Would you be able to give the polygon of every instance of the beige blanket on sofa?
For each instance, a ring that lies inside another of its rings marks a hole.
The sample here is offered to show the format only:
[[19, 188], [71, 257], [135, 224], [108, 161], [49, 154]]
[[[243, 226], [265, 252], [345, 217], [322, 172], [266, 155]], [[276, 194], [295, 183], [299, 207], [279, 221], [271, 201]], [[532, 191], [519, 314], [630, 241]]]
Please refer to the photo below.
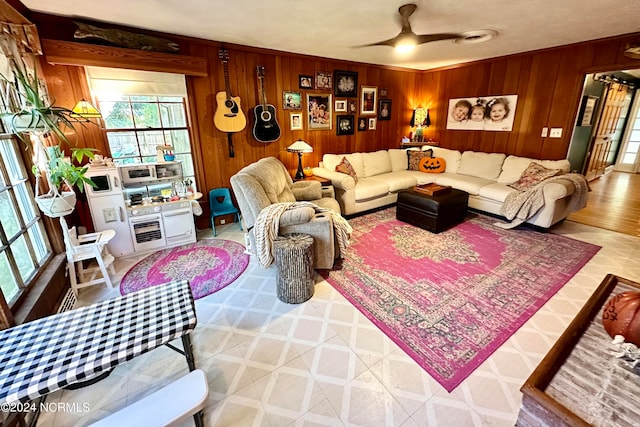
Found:
[[571, 213], [581, 209], [586, 206], [587, 193], [589, 189], [588, 183], [583, 175], [573, 173], [569, 173], [549, 178], [539, 183], [533, 187], [527, 190], [522, 192], [515, 190], [508, 194], [502, 206], [500, 214], [512, 222], [508, 223], [497, 223], [494, 225], [507, 229], [511, 229], [523, 223], [536, 214], [545, 204], [543, 191], [543, 187], [548, 183], [564, 179], [572, 181], [575, 187], [575, 191], [571, 196], [569, 208]]
[[254, 227], [254, 233], [256, 244], [256, 253], [259, 264], [263, 267], [268, 267], [273, 263], [274, 259], [272, 251], [273, 241], [278, 235], [280, 222], [280, 218], [286, 210], [302, 207], [312, 207], [316, 213], [325, 212], [331, 215], [335, 235], [337, 240], [340, 253], [344, 256], [349, 245], [349, 237], [352, 231], [350, 224], [339, 214], [332, 210], [320, 207], [310, 202], [283, 202], [272, 204], [264, 208], [257, 217]]

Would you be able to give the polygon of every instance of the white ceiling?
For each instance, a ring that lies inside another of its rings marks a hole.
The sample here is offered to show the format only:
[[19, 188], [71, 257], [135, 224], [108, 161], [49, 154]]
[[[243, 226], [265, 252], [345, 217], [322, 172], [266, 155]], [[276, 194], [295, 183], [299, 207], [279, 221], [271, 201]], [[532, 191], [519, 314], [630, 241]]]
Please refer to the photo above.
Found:
[[495, 39], [479, 44], [459, 44], [449, 40], [424, 44], [402, 57], [391, 47], [383, 46], [356, 48], [351, 46], [377, 42], [393, 37], [400, 32], [397, 9], [409, 0], [123, 0], [21, 0], [30, 10], [97, 21], [122, 25], [224, 42], [345, 60], [418, 69], [429, 69], [442, 66], [640, 31], [640, 1], [615, 2], [606, 0], [414, 0], [418, 8], [411, 18], [412, 28], [416, 34], [459, 33], [490, 28], [500, 33]]

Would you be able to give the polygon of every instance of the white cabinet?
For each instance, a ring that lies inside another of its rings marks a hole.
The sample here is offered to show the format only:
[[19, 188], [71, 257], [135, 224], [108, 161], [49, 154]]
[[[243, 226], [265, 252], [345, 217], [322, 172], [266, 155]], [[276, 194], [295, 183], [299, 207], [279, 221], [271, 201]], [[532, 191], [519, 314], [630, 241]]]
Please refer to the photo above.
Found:
[[112, 239], [108, 245], [109, 250], [111, 254], [117, 257], [127, 255], [133, 253], [134, 251], [123, 195], [121, 193], [113, 195], [89, 198], [88, 200], [95, 231], [102, 231], [108, 229], [112, 229], [116, 232], [116, 236]]

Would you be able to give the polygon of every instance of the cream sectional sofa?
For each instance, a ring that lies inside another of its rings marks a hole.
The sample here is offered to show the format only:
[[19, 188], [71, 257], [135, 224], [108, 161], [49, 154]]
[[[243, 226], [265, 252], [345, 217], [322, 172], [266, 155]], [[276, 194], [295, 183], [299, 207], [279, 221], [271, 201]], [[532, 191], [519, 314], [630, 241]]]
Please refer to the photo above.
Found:
[[[432, 149], [434, 157], [444, 158], [446, 162], [446, 171], [441, 173], [426, 173], [419, 171], [408, 170], [406, 149], [393, 149], [364, 153], [338, 154], [325, 154], [319, 167], [312, 169], [315, 175], [331, 180], [343, 215], [351, 215], [392, 204], [397, 201], [397, 192], [419, 184], [434, 183], [451, 186], [469, 193], [469, 207], [478, 210], [499, 215], [507, 194], [515, 190], [507, 185], [516, 182], [532, 161], [537, 162], [550, 169], [560, 169], [565, 173], [569, 172], [570, 164], [568, 160], [539, 160], [496, 153], [487, 153], [468, 151], [463, 152], [439, 147], [424, 146], [421, 150]], [[570, 196], [576, 191], [573, 182], [567, 179], [556, 179], [543, 186], [545, 206], [525, 222], [541, 227], [547, 228], [567, 217], [571, 213]], [[351, 175], [334, 171], [344, 156], [350, 162], [357, 175], [357, 184]]]

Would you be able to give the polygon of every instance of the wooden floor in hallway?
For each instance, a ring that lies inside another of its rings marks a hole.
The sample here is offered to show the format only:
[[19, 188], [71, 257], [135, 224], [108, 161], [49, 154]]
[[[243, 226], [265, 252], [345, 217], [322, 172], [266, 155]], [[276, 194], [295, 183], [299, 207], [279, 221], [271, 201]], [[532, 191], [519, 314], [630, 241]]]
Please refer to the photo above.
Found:
[[569, 216], [568, 220], [635, 236], [640, 236], [640, 174], [634, 174], [622, 172], [612, 172], [589, 183], [592, 191], [588, 193], [587, 207]]

